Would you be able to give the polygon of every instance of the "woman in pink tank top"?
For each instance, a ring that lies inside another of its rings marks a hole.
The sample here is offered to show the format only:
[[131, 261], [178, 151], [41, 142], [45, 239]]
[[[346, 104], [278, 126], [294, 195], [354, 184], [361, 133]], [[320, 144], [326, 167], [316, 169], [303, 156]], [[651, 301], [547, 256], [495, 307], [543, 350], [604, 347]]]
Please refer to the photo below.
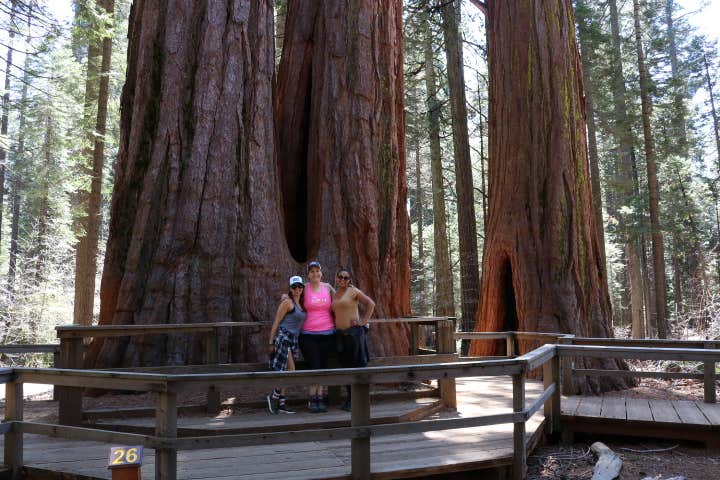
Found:
[[[333, 287], [322, 281], [322, 274], [320, 262], [313, 261], [308, 264], [308, 275], [310, 282], [306, 284], [304, 295], [304, 308], [306, 312], [306, 318], [301, 330], [299, 340], [300, 349], [307, 364], [310, 369], [327, 369], [327, 361], [330, 354], [335, 348], [335, 326], [331, 310], [332, 296], [334, 292]], [[309, 398], [308, 407], [311, 413], [327, 412], [327, 408], [322, 385], [309, 385]]]

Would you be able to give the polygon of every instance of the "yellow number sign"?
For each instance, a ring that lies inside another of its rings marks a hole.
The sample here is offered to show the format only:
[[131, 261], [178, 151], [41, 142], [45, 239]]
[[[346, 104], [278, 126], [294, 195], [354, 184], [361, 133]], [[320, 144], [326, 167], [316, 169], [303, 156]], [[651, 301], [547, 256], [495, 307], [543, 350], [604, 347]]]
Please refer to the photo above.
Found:
[[142, 463], [143, 446], [117, 446], [115, 447], [111, 447], [108, 462], [108, 468], [112, 468], [130, 465], [141, 465]]

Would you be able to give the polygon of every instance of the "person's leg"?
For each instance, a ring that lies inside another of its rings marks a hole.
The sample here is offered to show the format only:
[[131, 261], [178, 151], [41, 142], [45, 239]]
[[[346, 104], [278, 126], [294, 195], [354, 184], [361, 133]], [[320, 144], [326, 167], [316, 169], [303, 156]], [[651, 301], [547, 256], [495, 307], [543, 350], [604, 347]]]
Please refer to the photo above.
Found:
[[[296, 412], [287, 406], [285, 394], [285, 388], [281, 388], [279, 392], [278, 412], [289, 414], [295, 414]], [[295, 365], [293, 353], [292, 351], [289, 351], [288, 358], [287, 371], [295, 371]]]
[[[300, 334], [300, 348], [304, 359], [309, 369], [318, 369], [322, 363], [322, 359], [319, 340], [320, 335], [306, 334]], [[313, 413], [317, 413], [321, 410], [318, 409], [320, 385], [314, 384], [308, 386], [308, 396], [309, 394], [308, 409]]]

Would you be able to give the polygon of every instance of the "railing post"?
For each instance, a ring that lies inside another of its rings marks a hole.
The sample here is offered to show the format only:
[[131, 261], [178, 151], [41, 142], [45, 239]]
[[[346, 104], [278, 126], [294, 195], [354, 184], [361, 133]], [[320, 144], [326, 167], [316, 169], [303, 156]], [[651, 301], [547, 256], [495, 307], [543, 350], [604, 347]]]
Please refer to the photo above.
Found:
[[[704, 362], [704, 403], [717, 403], [716, 392], [716, 386], [715, 361], [709, 360]], [[713, 349], [716, 345], [712, 342], [704, 342], [704, 349]]]
[[560, 379], [560, 363], [559, 356], [556, 352], [552, 359], [547, 362], [543, 365], [543, 378], [545, 390], [554, 383], [555, 385], [555, 391], [551, 397], [544, 403], [544, 411], [545, 417], [549, 422], [551, 435], [556, 435], [560, 430], [561, 404]]
[[[371, 467], [370, 438], [369, 433], [365, 436], [359, 437], [353, 437], [351, 440], [351, 472], [353, 480], [369, 480]], [[353, 383], [351, 391], [351, 426], [356, 427], [367, 427], [370, 423], [370, 403], [369, 384], [365, 383]]]
[[[573, 358], [569, 356], [563, 356], [561, 359], [561, 363], [562, 389], [561, 393], [565, 395], [572, 395], [574, 391], [572, 371], [573, 367]], [[558, 339], [558, 343], [562, 345], [572, 345], [574, 336], [572, 335], [567, 335]]]
[[[525, 421], [514, 422], [513, 441], [513, 471], [512, 476], [513, 480], [524, 480], [526, 472], [526, 455], [525, 432]], [[513, 375], [513, 411], [516, 413], [525, 411], [525, 381], [524, 372]]]
[[409, 322], [410, 338], [409, 355], [419, 355], [420, 339], [420, 322]]
[[[53, 362], [52, 364], [53, 368], [60, 368], [61, 363], [60, 362], [60, 352], [59, 347], [56, 347], [55, 351], [53, 353]], [[52, 400], [57, 402], [58, 398], [58, 388], [57, 386], [53, 386], [53, 391]]]
[[[454, 322], [450, 319], [442, 319], [436, 321], [437, 354], [452, 353], [456, 353], [456, 345], [454, 337]], [[438, 379], [438, 385], [440, 392], [440, 397], [445, 406], [452, 408], [457, 408], [456, 389], [456, 383], [454, 378], [448, 379]]]
[[513, 333], [509, 333], [505, 340], [506, 340], [506, 356], [511, 357], [515, 356], [516, 354], [515, 343], [515, 334]]
[[[4, 444], [4, 462], [10, 471], [10, 478], [14, 480], [18, 480], [22, 478], [21, 473], [23, 462], [23, 435], [21, 431], [13, 426], [9, 432], [5, 433]], [[5, 421], [23, 421], [23, 384], [13, 381], [5, 384], [6, 391], [5, 408]]]
[[[65, 425], [80, 425], [82, 422], [82, 388], [74, 387], [58, 387], [57, 391], [59, 415], [59, 423]], [[78, 369], [82, 368], [83, 358], [83, 337], [71, 337], [69, 338], [61, 337], [60, 342], [60, 364], [61, 368], [72, 369]]]
[[[156, 423], [155, 432], [156, 436], [174, 439], [177, 437], [177, 394], [173, 391], [158, 392], [158, 400], [156, 410]], [[155, 480], [176, 480], [177, 474], [177, 450], [174, 448], [158, 448], [155, 453]]]
[[[220, 336], [219, 331], [219, 327], [214, 327], [212, 331], [206, 333], [206, 364], [210, 365], [219, 364], [219, 342]], [[221, 408], [220, 391], [215, 385], [209, 385], [207, 393], [206, 410], [208, 414], [215, 415], [219, 413]]]

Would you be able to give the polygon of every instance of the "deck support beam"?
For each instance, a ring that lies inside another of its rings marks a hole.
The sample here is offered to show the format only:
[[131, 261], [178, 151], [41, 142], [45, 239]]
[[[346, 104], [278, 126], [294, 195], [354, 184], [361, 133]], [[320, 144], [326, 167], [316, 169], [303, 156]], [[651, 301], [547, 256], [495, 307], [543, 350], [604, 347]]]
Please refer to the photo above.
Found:
[[[173, 391], [167, 391], [163, 392], [159, 392], [156, 410], [156, 423], [155, 434], [160, 437], [171, 439], [177, 438], [177, 394]], [[155, 480], [176, 480], [177, 476], [177, 450], [174, 448], [157, 448], [155, 454]]]
[[[22, 478], [23, 454], [23, 434], [20, 429], [13, 427], [9, 432], [5, 433], [4, 446], [4, 462], [10, 471], [10, 478], [14, 480], [18, 480]], [[6, 392], [5, 421], [23, 421], [23, 384], [18, 382], [9, 382], [5, 384]]]
[[[524, 421], [514, 423], [513, 436], [513, 467], [512, 480], [524, 480], [526, 477], [526, 449], [525, 436], [526, 430]], [[525, 408], [525, 380], [524, 373], [512, 375], [513, 381], [513, 412], [523, 412]]]
[[[79, 426], [82, 422], [82, 395], [83, 389], [78, 387], [55, 387], [58, 399], [58, 413], [59, 423], [63, 425]], [[83, 365], [83, 352], [84, 346], [82, 337], [62, 337], [60, 340], [60, 367], [68, 369], [81, 369]]]
[[[457, 353], [456, 345], [454, 335], [455, 322], [451, 319], [444, 319], [436, 321], [437, 354], [453, 354]], [[441, 399], [445, 406], [450, 408], [457, 409], [456, 386], [456, 381], [453, 377], [448, 379], [438, 379], [438, 385]]]
[[[351, 474], [353, 480], [369, 480], [371, 468], [370, 437], [369, 431], [366, 436], [351, 439]], [[369, 426], [370, 422], [370, 401], [369, 384], [365, 383], [353, 383], [351, 391], [351, 426], [356, 427]]]
[[[709, 403], [717, 403], [716, 386], [715, 362], [710, 360], [704, 362], [703, 368], [704, 376], [704, 402]], [[705, 342], [704, 347], [706, 349], [712, 349], [717, 347], [715, 343], [711, 342]]]
[[546, 389], [553, 384], [555, 385], [555, 390], [551, 397], [546, 402], [544, 406], [545, 419], [549, 422], [551, 436], [556, 436], [560, 431], [561, 402], [560, 381], [560, 358], [556, 355], [543, 365], [543, 376], [544, 388]]

